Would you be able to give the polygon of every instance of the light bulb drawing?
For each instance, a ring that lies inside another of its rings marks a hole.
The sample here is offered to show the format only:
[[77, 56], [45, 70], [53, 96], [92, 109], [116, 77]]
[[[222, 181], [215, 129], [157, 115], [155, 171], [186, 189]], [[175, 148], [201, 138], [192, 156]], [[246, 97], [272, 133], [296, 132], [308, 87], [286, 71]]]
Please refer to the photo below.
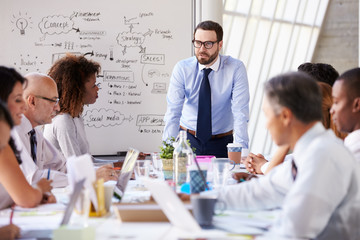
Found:
[[23, 15], [20, 11], [18, 14], [13, 14], [12, 17], [11, 22], [14, 26], [14, 29], [13, 27], [12, 32], [14, 32], [16, 26], [17, 30], [18, 28], [20, 32], [20, 35], [25, 35], [25, 29], [29, 28], [32, 29], [33, 22], [32, 21], [31, 17], [26, 14], [28, 13], [23, 13]]
[[25, 29], [26, 29], [28, 25], [28, 21], [27, 20], [23, 18], [19, 18], [16, 22], [16, 27], [20, 30], [20, 34], [23, 35], [25, 34]]

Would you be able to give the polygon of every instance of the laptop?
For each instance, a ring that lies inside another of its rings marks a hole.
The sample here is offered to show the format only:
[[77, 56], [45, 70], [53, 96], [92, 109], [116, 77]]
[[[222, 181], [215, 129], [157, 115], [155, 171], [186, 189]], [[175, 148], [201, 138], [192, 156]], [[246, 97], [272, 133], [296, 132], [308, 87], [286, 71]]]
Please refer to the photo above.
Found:
[[200, 226], [176, 194], [170, 187], [166, 182], [153, 180], [154, 179], [144, 178], [143, 181], [145, 185], [151, 193], [152, 196], [160, 207], [169, 220], [173, 226], [188, 231], [193, 232], [202, 231]]
[[123, 196], [128, 183], [132, 175], [135, 165], [137, 159], [139, 155], [139, 151], [133, 148], [130, 148], [127, 153], [123, 164], [116, 184], [114, 188], [114, 196], [120, 200], [121, 200]]
[[[68, 224], [77, 200], [82, 190], [84, 185], [85, 179], [84, 179], [75, 183], [74, 189], [70, 197], [69, 203], [66, 207], [60, 226], [66, 225]], [[42, 229], [40, 230], [33, 230], [21, 231], [21, 238], [44, 239], [52, 239], [53, 235], [53, 230], [55, 229]]]

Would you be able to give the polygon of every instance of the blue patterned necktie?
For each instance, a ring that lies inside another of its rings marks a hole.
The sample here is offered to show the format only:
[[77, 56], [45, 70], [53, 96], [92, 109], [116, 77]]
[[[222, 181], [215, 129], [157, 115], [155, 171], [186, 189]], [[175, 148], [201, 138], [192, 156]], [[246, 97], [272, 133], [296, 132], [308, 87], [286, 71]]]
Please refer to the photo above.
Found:
[[203, 69], [204, 74], [199, 93], [198, 110], [197, 126], [196, 133], [196, 137], [201, 141], [204, 143], [211, 139], [212, 133], [211, 109], [211, 90], [208, 76], [209, 74], [212, 70], [211, 68], [205, 68], [207, 69]]
[[37, 158], [36, 156], [37, 146], [36, 133], [34, 129], [32, 129], [28, 134], [30, 135], [30, 139], [31, 151], [31, 155], [33, 159], [33, 160], [36, 164]]

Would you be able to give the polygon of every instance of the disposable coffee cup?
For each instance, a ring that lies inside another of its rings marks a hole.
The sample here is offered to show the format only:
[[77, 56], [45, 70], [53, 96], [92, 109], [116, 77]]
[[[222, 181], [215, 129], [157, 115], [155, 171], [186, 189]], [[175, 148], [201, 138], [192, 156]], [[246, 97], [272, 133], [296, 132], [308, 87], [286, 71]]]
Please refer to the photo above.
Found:
[[[199, 170], [191, 170], [189, 171], [190, 175], [190, 192], [193, 193], [199, 193], [205, 191], [206, 187], [204, 180], [206, 181], [207, 175], [207, 170], [201, 170], [201, 174]], [[202, 177], [201, 175], [202, 173]], [[204, 179], [203, 178], [204, 176]]]
[[191, 165], [188, 167], [190, 188], [190, 192], [193, 193], [199, 193], [205, 191], [206, 189], [207, 170], [208, 168], [207, 164], [199, 164], [200, 170], [200, 172], [196, 165]]
[[109, 181], [104, 183], [104, 190], [105, 204], [105, 208], [107, 212], [109, 212], [111, 204], [112, 204], [112, 199], [114, 191], [114, 188], [116, 184], [116, 181]]
[[237, 164], [239, 164], [241, 160], [242, 145], [237, 143], [230, 143], [227, 145], [228, 153], [228, 158], [233, 161]]

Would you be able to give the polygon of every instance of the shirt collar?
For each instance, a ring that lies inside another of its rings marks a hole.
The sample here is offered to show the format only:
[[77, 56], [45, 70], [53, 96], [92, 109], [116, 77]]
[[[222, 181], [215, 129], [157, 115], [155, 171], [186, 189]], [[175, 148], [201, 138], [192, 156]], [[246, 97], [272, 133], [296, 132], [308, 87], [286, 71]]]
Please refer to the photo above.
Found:
[[354, 144], [357, 144], [360, 138], [360, 129], [358, 130], [356, 130], [348, 134], [346, 138], [344, 140], [344, 145], [346, 146], [350, 146]]
[[21, 129], [20, 133], [21, 132], [27, 135], [29, 132], [33, 129], [31, 124], [29, 120], [24, 114], [23, 116], [22, 114], [21, 123], [19, 126], [15, 126], [20, 129]]
[[317, 123], [300, 137], [296, 143], [293, 151], [295, 162], [298, 163], [299, 159], [300, 159], [304, 152], [306, 152], [309, 145], [318, 135], [324, 133], [326, 130], [322, 124], [321, 122], [317, 122]]
[[[219, 55], [216, 61], [209, 67], [207, 68], [210, 68], [214, 71], [218, 71], [220, 63], [220, 55]], [[204, 70], [202, 69], [206, 68], [206, 66], [199, 63], [199, 71]]]

